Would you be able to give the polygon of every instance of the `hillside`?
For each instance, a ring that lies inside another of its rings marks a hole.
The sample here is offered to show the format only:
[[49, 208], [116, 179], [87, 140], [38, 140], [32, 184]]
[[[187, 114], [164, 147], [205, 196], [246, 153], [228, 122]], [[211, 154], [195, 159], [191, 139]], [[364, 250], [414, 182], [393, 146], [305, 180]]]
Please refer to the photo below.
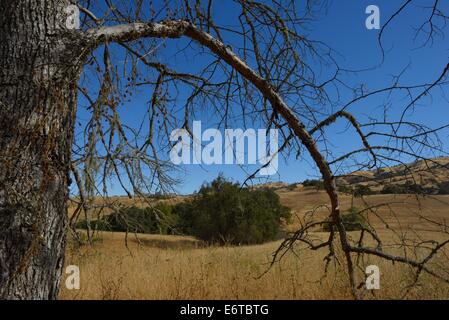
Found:
[[[444, 183], [449, 184], [449, 157], [437, 158], [428, 161], [419, 161], [409, 164], [383, 168], [372, 171], [358, 171], [337, 179], [337, 186], [344, 186], [365, 185], [370, 187], [372, 191], [380, 191], [385, 185], [401, 185], [408, 181], [421, 186], [429, 190], [436, 190], [440, 184]], [[189, 198], [191, 196], [170, 196], [165, 199], [161, 199], [149, 197], [147, 199], [135, 198], [130, 198], [126, 196], [116, 196], [104, 198], [98, 196], [93, 203], [93, 207], [103, 207], [102, 214], [107, 214], [111, 212], [112, 208], [133, 206], [140, 207], [145, 207], [158, 202], [162, 201], [172, 205]], [[255, 189], [264, 188], [271, 188], [279, 192], [295, 190], [295, 184], [290, 184], [283, 182], [269, 182], [271, 183], [258, 184], [250, 187]], [[77, 202], [69, 202], [69, 216], [71, 216], [77, 206]], [[297, 187], [302, 186], [298, 182]]]
[[442, 158], [436, 158], [429, 161], [425, 161], [423, 160], [414, 162], [414, 163], [382, 168], [372, 171], [358, 171], [346, 176], [338, 178], [337, 183], [339, 185], [355, 185], [360, 184], [369, 186], [374, 190], [379, 190], [384, 186], [390, 184], [403, 184], [408, 181], [428, 189], [436, 189], [440, 184], [449, 182], [449, 157]]

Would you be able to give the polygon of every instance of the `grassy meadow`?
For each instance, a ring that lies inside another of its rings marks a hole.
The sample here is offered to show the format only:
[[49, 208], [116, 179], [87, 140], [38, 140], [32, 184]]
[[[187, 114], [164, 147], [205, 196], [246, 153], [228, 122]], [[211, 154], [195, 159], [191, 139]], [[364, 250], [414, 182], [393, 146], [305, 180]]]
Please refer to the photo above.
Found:
[[[296, 254], [290, 253], [269, 269], [272, 254], [280, 244], [281, 240], [260, 245], [232, 247], [206, 246], [192, 237], [133, 234], [98, 232], [92, 246], [78, 246], [70, 239], [66, 254], [66, 265], [79, 265], [81, 274], [81, 290], [68, 290], [62, 277], [60, 299], [352, 299], [343, 265], [332, 264], [325, 274], [324, 258], [328, 249], [316, 251], [305, 250], [302, 245], [297, 246]], [[363, 200], [354, 198], [354, 205], [360, 208], [389, 202], [389, 206], [381, 207], [369, 216], [370, 222], [377, 230], [384, 243], [384, 251], [400, 253], [395, 244], [401, 238], [416, 239], [422, 241], [448, 238], [448, 234], [442, 233], [425, 219], [440, 221], [449, 219], [449, 196], [436, 196], [421, 198], [409, 195], [372, 195]], [[370, 256], [363, 264], [377, 264], [381, 272], [381, 289], [369, 292], [364, 297], [368, 299], [449, 299], [449, 285], [424, 274], [404, 298], [405, 287], [414, 281], [410, 267], [385, 261]], [[309, 211], [321, 204], [325, 204], [327, 199], [325, 192], [299, 187], [293, 190], [284, 188], [277, 191], [283, 204], [291, 208], [295, 217], [284, 229], [291, 231], [298, 227], [300, 219]], [[431, 261], [449, 269], [449, 249]], [[342, 208], [350, 208], [352, 200], [350, 196], [342, 196]], [[326, 239], [327, 233], [316, 230], [312, 235], [319, 239]], [[316, 211], [316, 217], [326, 217], [326, 209]], [[357, 238], [359, 232], [352, 232], [350, 237]], [[359, 280], [362, 274], [359, 270]]]

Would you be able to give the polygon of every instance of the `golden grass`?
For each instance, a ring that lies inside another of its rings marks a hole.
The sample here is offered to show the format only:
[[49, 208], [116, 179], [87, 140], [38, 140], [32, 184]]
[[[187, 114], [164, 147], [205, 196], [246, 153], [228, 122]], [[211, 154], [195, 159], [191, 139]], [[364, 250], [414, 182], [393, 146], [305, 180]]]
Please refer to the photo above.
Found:
[[[280, 241], [254, 246], [232, 247], [203, 247], [195, 238], [187, 237], [149, 235], [129, 236], [126, 247], [124, 233], [105, 233], [98, 234], [98, 240], [91, 246], [76, 247], [71, 241], [66, 254], [66, 265], [79, 265], [81, 273], [81, 289], [69, 291], [62, 280], [60, 299], [352, 299], [343, 266], [332, 266], [324, 279], [324, 257], [327, 251], [302, 251], [299, 257], [289, 253], [281, 262], [277, 263], [266, 274], [259, 278], [268, 267], [272, 254], [279, 245]], [[401, 235], [407, 234], [420, 226], [419, 236], [428, 239], [445, 238], [440, 234], [427, 228], [426, 224], [416, 216], [420, 212], [436, 220], [449, 217], [449, 197], [441, 197], [417, 199], [406, 196], [371, 196], [366, 199], [371, 205], [394, 201], [393, 209], [380, 209], [378, 214], [392, 223], [396, 227], [402, 230]], [[409, 268], [399, 264], [393, 264], [371, 257], [364, 264], [377, 264], [381, 271], [381, 289], [375, 291], [375, 296], [369, 295], [365, 298], [397, 299], [402, 297], [405, 286], [413, 280]], [[326, 197], [324, 193], [299, 188], [293, 191], [284, 190], [279, 192], [282, 202], [292, 208], [298, 217], [319, 204], [326, 203]], [[407, 297], [413, 299], [449, 299], [449, 285], [425, 275]], [[393, 243], [395, 237], [373, 217], [372, 222], [378, 229], [381, 237]], [[343, 209], [350, 206], [350, 197], [344, 197], [342, 203]], [[297, 228], [298, 221], [294, 220], [288, 229]], [[324, 238], [326, 234], [315, 231], [314, 236]], [[362, 203], [358, 199], [356, 205], [362, 207]], [[399, 218], [397, 220], [392, 214], [393, 210]]]
[[[179, 238], [175, 240], [166, 236], [139, 236], [147, 241], [145, 245], [138, 245], [135, 239], [129, 239], [128, 248], [124, 247], [124, 234], [100, 234], [102, 241], [94, 244], [93, 248], [84, 247], [76, 249], [72, 246], [67, 253], [67, 264], [77, 264], [81, 271], [81, 289], [71, 291], [62, 286], [61, 299], [351, 299], [345, 274], [339, 267], [332, 267], [325, 278], [321, 279], [324, 273], [323, 252], [303, 251], [299, 258], [290, 254], [259, 279], [266, 269], [270, 260], [270, 255], [277, 247], [277, 242], [254, 246], [242, 247], [212, 247], [195, 249], [190, 246], [183, 248], [167, 249], [167, 246], [156, 247], [151, 244], [184, 240], [190, 240]], [[398, 265], [394, 266], [373, 258], [369, 263], [378, 264], [382, 273], [380, 290], [376, 291], [376, 298], [388, 299], [401, 297], [403, 286], [412, 279], [406, 267]], [[449, 299], [449, 286], [429, 277], [424, 276], [419, 285], [407, 298]]]
[[[376, 195], [366, 196], [363, 200], [358, 198], [351, 199], [351, 196], [342, 194], [340, 196], [340, 206], [343, 213], [351, 207], [353, 200], [353, 205], [360, 210], [364, 208], [373, 207], [372, 211], [366, 211], [365, 215], [371, 225], [378, 231], [384, 231], [392, 228], [400, 233], [420, 232], [427, 231], [438, 231], [435, 222], [449, 224], [449, 195], [428, 196], [404, 195]], [[292, 209], [293, 215], [293, 219], [287, 227], [285, 228], [290, 231], [294, 231], [298, 229], [300, 225], [300, 221], [308, 211], [309, 212], [318, 206], [327, 203], [327, 194], [323, 191], [317, 191], [313, 189], [300, 187], [292, 191], [285, 189], [278, 192], [282, 203]], [[314, 220], [323, 220], [327, 218], [329, 214], [328, 208], [320, 208], [314, 215]], [[388, 241], [391, 234], [387, 236]], [[433, 223], [426, 220], [430, 219]], [[434, 235], [430, 235], [430, 240], [433, 236]]]

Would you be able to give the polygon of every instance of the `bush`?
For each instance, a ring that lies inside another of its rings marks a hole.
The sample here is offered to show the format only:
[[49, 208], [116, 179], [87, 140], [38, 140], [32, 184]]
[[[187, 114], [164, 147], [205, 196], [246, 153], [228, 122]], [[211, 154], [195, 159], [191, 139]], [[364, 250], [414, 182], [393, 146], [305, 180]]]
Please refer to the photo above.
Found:
[[364, 196], [373, 194], [374, 193], [369, 186], [363, 185], [357, 185], [354, 190], [354, 197], [358, 197], [360, 198]]
[[381, 191], [382, 194], [404, 194], [405, 192], [405, 190], [403, 186], [402, 185], [388, 184], [389, 185], [385, 185]]
[[416, 184], [410, 181], [407, 181], [403, 184], [391, 184], [385, 185], [381, 191], [382, 194], [426, 194], [433, 193], [433, 191], [429, 189], [427, 189], [418, 184]]
[[312, 180], [306, 179], [308, 180], [304, 180], [302, 183], [304, 187], [313, 187], [317, 189], [317, 190], [321, 190], [324, 189], [324, 184], [322, 180]]
[[173, 195], [169, 194], [165, 194], [160, 192], [157, 192], [153, 194], [148, 194], [147, 197], [148, 199], [153, 200], [165, 200], [173, 198]]
[[[282, 222], [289, 219], [291, 215], [290, 210], [280, 204], [279, 196], [271, 189], [241, 189], [239, 185], [226, 181], [223, 177], [219, 177], [211, 183], [203, 186], [192, 199], [173, 206], [160, 203], [154, 208], [141, 208], [131, 207], [122, 209], [98, 220], [91, 221], [91, 228], [97, 230], [123, 232], [151, 233], [166, 234], [175, 232], [195, 236], [209, 243], [232, 244], [256, 244], [276, 239], [280, 235]], [[80, 221], [76, 227], [87, 230], [87, 221]]]
[[[342, 215], [342, 221], [346, 231], [358, 231], [364, 229], [370, 229], [369, 225], [364, 217], [360, 214], [358, 209], [354, 207], [353, 207], [347, 211], [347, 213]], [[331, 224], [330, 222], [323, 225], [323, 230], [327, 232], [331, 232]], [[335, 226], [334, 225], [334, 230], [336, 230]]]
[[282, 221], [290, 218], [290, 210], [280, 204], [279, 196], [272, 189], [259, 189], [253, 190], [245, 188], [241, 189], [239, 185], [231, 183], [220, 176], [209, 184], [203, 186], [191, 201], [178, 204], [174, 209], [181, 219], [181, 229], [187, 234], [193, 235], [209, 243], [229, 244], [256, 244], [276, 239], [279, 234]]
[[438, 184], [438, 194], [441, 195], [449, 195], [449, 181], [445, 182], [443, 182]]
[[290, 183], [287, 187], [287, 188], [289, 191], [293, 191], [297, 188], [297, 184], [295, 183], [291, 184]]
[[[173, 212], [171, 206], [161, 203], [153, 207], [142, 208], [132, 207], [124, 208], [98, 220], [90, 221], [91, 229], [103, 231], [125, 232], [129, 232], [157, 234], [170, 234], [179, 222], [178, 217]], [[82, 229], [87, 229], [87, 221], [83, 220], [77, 224], [77, 228]]]
[[348, 194], [352, 194], [354, 193], [354, 189], [352, 187], [345, 185], [340, 185], [342, 186], [338, 186], [337, 190], [339, 191], [337, 192]]
[[356, 185], [355, 188], [345, 185], [340, 185], [342, 186], [338, 186], [338, 191], [342, 193], [353, 195], [355, 197], [363, 197], [363, 196], [375, 194], [375, 193], [369, 186], [363, 185]]

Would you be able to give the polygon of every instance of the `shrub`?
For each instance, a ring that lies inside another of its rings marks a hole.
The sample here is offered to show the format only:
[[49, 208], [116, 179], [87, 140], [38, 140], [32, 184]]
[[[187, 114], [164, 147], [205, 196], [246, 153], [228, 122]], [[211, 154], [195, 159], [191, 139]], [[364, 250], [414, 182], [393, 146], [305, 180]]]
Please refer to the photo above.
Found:
[[291, 185], [290, 183], [287, 187], [288, 190], [290, 191], [294, 191], [297, 187], [297, 183], [292, 183]]
[[306, 179], [308, 180], [304, 180], [302, 183], [304, 187], [313, 187], [317, 189], [317, 190], [321, 190], [324, 189], [324, 184], [322, 180], [312, 180]]
[[418, 184], [416, 184], [410, 181], [407, 181], [403, 184], [391, 184], [385, 185], [381, 191], [382, 194], [426, 194], [433, 193], [433, 191], [429, 189], [427, 189], [422, 186]]
[[[204, 185], [192, 199], [172, 206], [161, 203], [154, 208], [138, 208], [134, 207], [124, 208], [98, 220], [91, 221], [91, 228], [97, 230], [123, 232], [154, 233], [164, 234], [176, 232], [194, 236], [209, 243], [232, 244], [256, 244], [276, 239], [280, 235], [282, 222], [289, 219], [291, 215], [290, 210], [280, 204], [279, 196], [271, 189], [241, 189], [239, 185], [231, 183], [220, 176], [209, 184]], [[76, 227], [83, 229], [87, 229], [87, 221], [80, 221]]]
[[352, 194], [354, 193], [354, 189], [351, 187], [346, 185], [342, 185], [337, 187], [338, 191], [338, 192], [348, 194]]
[[359, 198], [364, 196], [373, 194], [374, 193], [369, 186], [363, 185], [357, 185], [354, 190], [354, 197], [359, 197]]
[[447, 181], [438, 184], [438, 194], [441, 195], [449, 195], [449, 181]]
[[241, 189], [239, 185], [229, 182], [220, 176], [210, 183], [203, 186], [191, 201], [178, 204], [174, 209], [181, 219], [181, 228], [185, 233], [193, 235], [209, 243], [229, 244], [256, 244], [276, 239], [280, 232], [282, 221], [290, 218], [290, 210], [280, 204], [279, 196], [272, 189]]
[[[178, 217], [173, 212], [171, 206], [161, 203], [153, 207], [142, 208], [132, 207], [124, 208], [98, 220], [94, 220], [90, 222], [92, 229], [104, 231], [127, 232], [148, 233], [168, 234], [172, 232], [178, 223]], [[77, 228], [83, 229], [87, 229], [87, 221], [83, 220], [77, 224]]]
[[[348, 213], [343, 214], [341, 218], [346, 231], [358, 231], [364, 229], [370, 229], [369, 225], [364, 217], [360, 214], [358, 209], [356, 207], [352, 207], [346, 212]], [[331, 232], [331, 223], [329, 222], [330, 223], [325, 223], [323, 226], [323, 230], [327, 232]], [[336, 229], [334, 225], [334, 230]]]
[[357, 185], [354, 187], [346, 185], [340, 185], [342, 186], [338, 186], [337, 190], [342, 193], [350, 194], [355, 196], [356, 197], [362, 197], [362, 196], [375, 194], [375, 193], [369, 186], [363, 185]]
[[169, 194], [165, 194], [160, 192], [157, 192], [153, 194], [148, 194], [147, 197], [148, 199], [155, 200], [164, 200], [173, 198], [173, 195]]
[[385, 185], [381, 191], [382, 194], [404, 194], [405, 192], [405, 190], [403, 186], [402, 185], [388, 184], [389, 185]]

